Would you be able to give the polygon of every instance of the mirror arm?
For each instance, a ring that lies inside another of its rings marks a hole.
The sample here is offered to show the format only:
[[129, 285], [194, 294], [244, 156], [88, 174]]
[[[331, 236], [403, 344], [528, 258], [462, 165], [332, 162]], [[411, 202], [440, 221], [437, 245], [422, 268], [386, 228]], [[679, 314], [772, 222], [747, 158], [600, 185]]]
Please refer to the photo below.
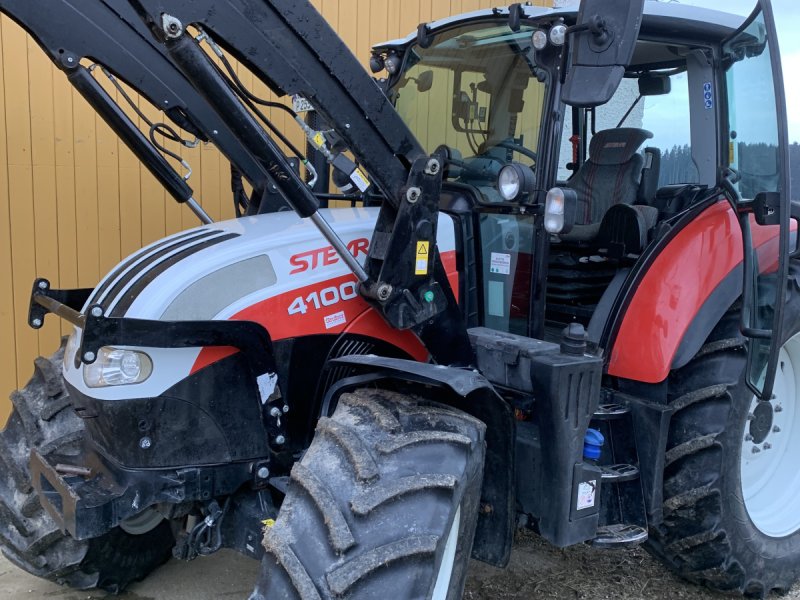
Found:
[[741, 181], [741, 176], [738, 171], [729, 167], [721, 168], [721, 174], [720, 181], [723, 189], [738, 211], [741, 212], [740, 208], [744, 205], [741, 196], [734, 186], [737, 182]]
[[608, 30], [605, 19], [599, 15], [592, 15], [589, 22], [572, 26], [566, 29], [566, 36], [586, 31], [589, 31], [597, 38], [599, 43], [603, 42], [608, 34]]

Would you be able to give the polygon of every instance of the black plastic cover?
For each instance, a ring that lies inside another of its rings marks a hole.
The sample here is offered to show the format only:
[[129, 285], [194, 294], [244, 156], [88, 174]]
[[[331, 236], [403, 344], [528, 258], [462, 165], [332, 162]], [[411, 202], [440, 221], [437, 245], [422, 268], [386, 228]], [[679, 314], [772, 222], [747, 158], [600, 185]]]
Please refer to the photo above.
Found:
[[[590, 421], [599, 403], [603, 359], [590, 355], [580, 356], [544, 353], [534, 357], [531, 366], [531, 378], [536, 402], [534, 416], [539, 428], [540, 459], [536, 471], [531, 472], [530, 481], [537, 499], [539, 530], [542, 536], [556, 546], [564, 547], [594, 538], [597, 530], [601, 478], [596, 466], [583, 460], [584, 437]], [[525, 468], [520, 460], [520, 469]]]
[[523, 392], [531, 393], [534, 388], [531, 374], [534, 357], [544, 354], [559, 353], [559, 345], [535, 339], [482, 327], [468, 329], [470, 341], [475, 351], [479, 371], [493, 384]]

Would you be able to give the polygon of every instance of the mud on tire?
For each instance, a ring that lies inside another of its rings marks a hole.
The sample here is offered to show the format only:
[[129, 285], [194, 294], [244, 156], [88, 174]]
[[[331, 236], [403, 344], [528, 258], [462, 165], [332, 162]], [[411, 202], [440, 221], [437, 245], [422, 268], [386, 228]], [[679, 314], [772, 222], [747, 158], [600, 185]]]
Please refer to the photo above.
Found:
[[[664, 475], [664, 522], [651, 531], [648, 549], [684, 578], [720, 591], [736, 592], [762, 598], [772, 591], [786, 592], [800, 575], [800, 530], [783, 537], [768, 537], [755, 526], [747, 511], [742, 482], [741, 463], [743, 444], [749, 431], [752, 394], [745, 385], [746, 343], [739, 331], [739, 306], [735, 305], [715, 328], [705, 345], [690, 363], [671, 374], [668, 382], [669, 398], [674, 411], [670, 427]], [[793, 283], [784, 317], [784, 341], [800, 332], [800, 299]]]
[[42, 506], [31, 484], [28, 465], [31, 449], [36, 448], [44, 457], [55, 452], [64, 455], [75, 455], [84, 437], [84, 425], [72, 409], [71, 400], [63, 384], [61, 369], [64, 343], [50, 359], [41, 357], [34, 360], [35, 373], [24, 389], [12, 393], [13, 412], [0, 436], [0, 547], [4, 555], [13, 563], [36, 576], [79, 589], [98, 587], [114, 592], [120, 591], [131, 582], [141, 579], [169, 558], [174, 541], [170, 524], [165, 521], [149, 532], [140, 536], [129, 535], [117, 527], [101, 537], [85, 541], [78, 541], [62, 533]]
[[320, 419], [314, 440], [302, 460], [293, 467], [287, 493], [276, 523], [265, 535], [267, 554], [262, 562], [262, 571], [252, 599], [383, 598], [401, 599], [422, 598], [461, 599], [477, 518], [485, 448], [483, 423], [457, 410], [398, 393], [374, 389], [362, 389], [342, 396], [333, 417]]

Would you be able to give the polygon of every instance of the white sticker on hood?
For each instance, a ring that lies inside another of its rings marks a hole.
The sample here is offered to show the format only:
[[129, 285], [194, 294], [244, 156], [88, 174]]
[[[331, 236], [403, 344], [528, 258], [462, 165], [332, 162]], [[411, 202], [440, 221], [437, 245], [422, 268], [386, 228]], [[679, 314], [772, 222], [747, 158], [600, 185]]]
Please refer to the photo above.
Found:
[[325, 328], [330, 329], [346, 323], [346, 317], [344, 311], [340, 311], [338, 312], [324, 317]]

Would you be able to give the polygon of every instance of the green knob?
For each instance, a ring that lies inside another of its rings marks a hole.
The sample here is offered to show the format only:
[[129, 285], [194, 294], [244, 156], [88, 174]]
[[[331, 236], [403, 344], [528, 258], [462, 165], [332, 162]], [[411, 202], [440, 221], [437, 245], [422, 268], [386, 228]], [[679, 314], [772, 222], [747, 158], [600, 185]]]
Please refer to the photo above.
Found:
[[429, 291], [425, 292], [423, 297], [426, 302], [431, 303], [434, 301], [434, 294], [432, 291]]

